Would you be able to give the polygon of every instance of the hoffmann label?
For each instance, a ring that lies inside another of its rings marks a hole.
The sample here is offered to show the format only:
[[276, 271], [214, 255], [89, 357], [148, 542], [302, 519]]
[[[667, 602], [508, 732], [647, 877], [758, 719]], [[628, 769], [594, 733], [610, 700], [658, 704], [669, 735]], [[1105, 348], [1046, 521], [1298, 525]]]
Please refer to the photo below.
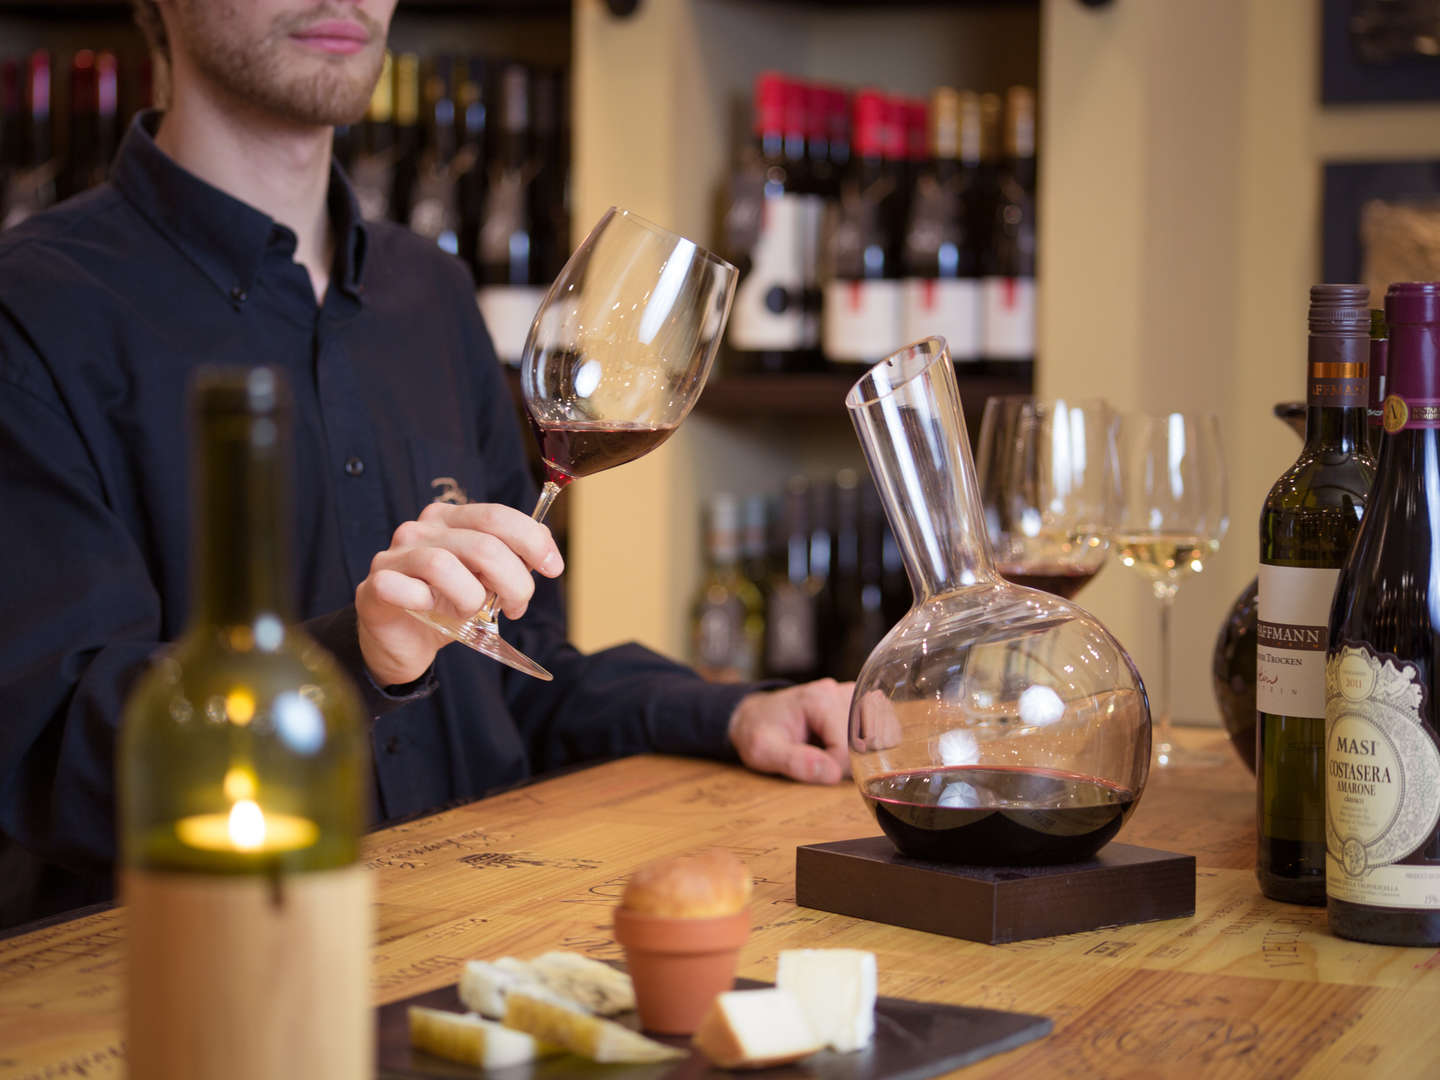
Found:
[[1440, 821], [1440, 751], [1423, 725], [1425, 697], [1416, 666], [1362, 647], [1345, 647], [1329, 656], [1326, 666], [1326, 888], [1329, 896], [1348, 902], [1381, 907], [1440, 909], [1440, 868], [1399, 863], [1426, 842]]
[[1326, 715], [1325, 682], [1325, 656], [1330, 608], [1339, 570], [1260, 565], [1259, 571], [1256, 709], [1279, 716], [1322, 718]]

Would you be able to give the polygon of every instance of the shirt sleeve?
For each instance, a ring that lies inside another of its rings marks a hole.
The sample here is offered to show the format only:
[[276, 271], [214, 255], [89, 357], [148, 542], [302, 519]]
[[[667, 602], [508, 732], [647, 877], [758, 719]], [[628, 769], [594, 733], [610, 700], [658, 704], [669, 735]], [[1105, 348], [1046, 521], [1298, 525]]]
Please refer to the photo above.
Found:
[[[502, 623], [502, 634], [555, 675], [549, 683], [508, 670], [505, 674], [505, 696], [514, 722], [524, 737], [533, 768], [542, 771], [577, 762], [648, 752], [683, 754], [737, 760], [728, 736], [730, 718], [742, 697], [762, 686], [709, 683], [689, 668], [632, 643], [584, 655], [566, 640], [563, 600], [558, 582], [537, 576], [535, 594], [523, 618]], [[485, 500], [529, 509], [537, 497], [514, 409], [488, 334], [474, 303], [468, 303], [467, 344], [476, 363], [481, 453], [493, 482]]]

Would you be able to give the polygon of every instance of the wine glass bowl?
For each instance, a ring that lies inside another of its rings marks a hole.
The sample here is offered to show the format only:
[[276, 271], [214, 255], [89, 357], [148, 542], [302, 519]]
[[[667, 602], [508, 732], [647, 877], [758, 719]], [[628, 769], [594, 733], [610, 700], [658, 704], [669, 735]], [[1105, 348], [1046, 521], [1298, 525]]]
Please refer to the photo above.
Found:
[[1071, 598], [1106, 564], [1116, 499], [1116, 414], [1102, 399], [1063, 400], [1017, 395], [991, 397], [986, 402], [979, 435], [977, 469], [987, 528], [999, 572], [1012, 581]]
[[1218, 418], [1210, 413], [1172, 413], [1161, 415], [1132, 414], [1122, 417], [1118, 428], [1119, 510], [1111, 542], [1119, 562], [1148, 581], [1159, 608], [1160, 679], [1154, 680], [1159, 732], [1155, 758], [1161, 766], [1218, 764], [1218, 755], [1185, 751], [1175, 744], [1172, 733], [1170, 624], [1174, 598], [1183, 580], [1203, 572], [1207, 560], [1217, 551], [1228, 527], [1226, 478]]
[[[522, 356], [521, 389], [528, 418], [540, 448], [547, 475], [532, 517], [541, 521], [559, 492], [575, 479], [636, 459], [665, 442], [693, 407], [704, 386], [725, 327], [738, 276], [735, 267], [695, 243], [623, 209], [611, 207], [568, 261], [547, 293], [533, 321]], [[550, 679], [548, 672], [501, 637], [497, 620], [498, 599], [492, 592], [481, 610], [466, 618], [439, 611], [410, 611], [413, 616], [450, 637], [536, 678]]]

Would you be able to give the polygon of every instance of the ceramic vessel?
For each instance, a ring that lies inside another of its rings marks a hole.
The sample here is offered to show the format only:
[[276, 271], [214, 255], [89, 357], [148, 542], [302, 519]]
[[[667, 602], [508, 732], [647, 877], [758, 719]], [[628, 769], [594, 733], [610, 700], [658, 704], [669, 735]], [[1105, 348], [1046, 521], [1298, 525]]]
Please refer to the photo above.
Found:
[[621, 907], [614, 912], [615, 939], [625, 950], [627, 968], [634, 984], [639, 1016], [644, 1029], [657, 1034], [690, 1035], [697, 1029], [717, 994], [732, 989], [740, 950], [749, 935], [750, 923], [749, 911], [711, 918], [677, 918], [636, 913]]

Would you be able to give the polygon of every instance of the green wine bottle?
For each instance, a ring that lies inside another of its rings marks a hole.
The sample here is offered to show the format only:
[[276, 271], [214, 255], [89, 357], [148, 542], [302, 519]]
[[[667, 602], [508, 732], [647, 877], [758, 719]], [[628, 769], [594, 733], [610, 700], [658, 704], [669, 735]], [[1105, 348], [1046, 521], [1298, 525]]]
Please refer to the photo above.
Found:
[[1366, 414], [1370, 319], [1367, 287], [1355, 285], [1316, 285], [1310, 291], [1306, 441], [1296, 462], [1272, 485], [1261, 513], [1257, 649], [1257, 875], [1263, 894], [1276, 900], [1314, 905], [1325, 904], [1325, 818], [1324, 795], [1325, 654], [1330, 608], [1337, 578], [1356, 535], [1375, 468], [1367, 443]]
[[156, 1080], [277, 1076], [324, 1078], [370, 1075], [374, 1041], [368, 989], [371, 918], [369, 875], [359, 862], [367, 759], [365, 718], [357, 694], [334, 660], [294, 625], [289, 498], [294, 455], [288, 385], [274, 368], [206, 368], [191, 387], [193, 556], [192, 611], [186, 632], [139, 679], [124, 710], [118, 753], [121, 895], [128, 909], [129, 940], [127, 1049], [130, 1075]]

